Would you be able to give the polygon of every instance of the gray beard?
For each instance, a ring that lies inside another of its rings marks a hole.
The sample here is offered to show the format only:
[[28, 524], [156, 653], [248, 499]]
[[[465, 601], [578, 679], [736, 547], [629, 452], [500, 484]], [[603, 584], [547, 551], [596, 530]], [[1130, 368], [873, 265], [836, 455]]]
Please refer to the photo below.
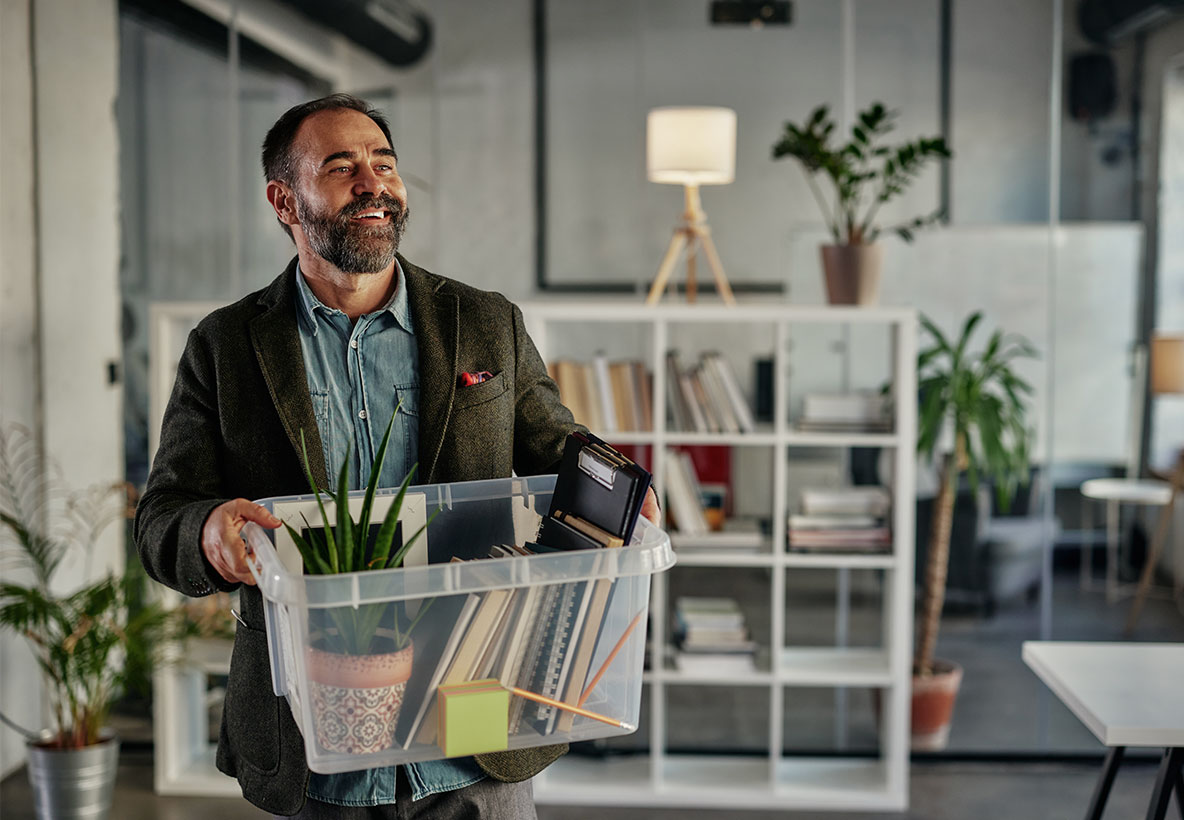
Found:
[[[393, 263], [410, 212], [389, 195], [351, 203], [334, 215], [313, 212], [301, 196], [296, 194], [297, 214], [311, 247], [314, 252], [343, 272], [353, 274], [374, 273], [384, 270]], [[391, 222], [371, 226], [354, 222], [351, 216], [374, 207], [381, 207], [391, 212]]]

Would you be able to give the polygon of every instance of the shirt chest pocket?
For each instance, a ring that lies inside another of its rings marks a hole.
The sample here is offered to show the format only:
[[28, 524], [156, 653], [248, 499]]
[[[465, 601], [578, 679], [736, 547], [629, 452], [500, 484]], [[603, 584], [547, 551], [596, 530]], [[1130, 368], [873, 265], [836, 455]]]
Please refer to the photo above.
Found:
[[342, 431], [334, 429], [331, 416], [330, 395], [329, 390], [318, 390], [314, 389], [309, 392], [322, 446], [322, 454], [326, 468], [326, 473], [331, 476], [335, 475], [334, 468], [334, 436], [342, 436]]

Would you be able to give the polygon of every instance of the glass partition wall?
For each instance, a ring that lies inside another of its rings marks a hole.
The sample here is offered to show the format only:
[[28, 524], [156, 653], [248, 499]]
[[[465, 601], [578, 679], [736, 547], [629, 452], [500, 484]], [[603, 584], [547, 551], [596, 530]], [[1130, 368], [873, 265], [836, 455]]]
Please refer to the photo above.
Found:
[[[944, 219], [910, 243], [885, 235], [880, 302], [913, 305], [949, 335], [974, 311], [984, 313], [978, 346], [997, 328], [1029, 339], [1039, 356], [1015, 366], [1034, 389], [1029, 406], [1032, 478], [1007, 512], [964, 480], [958, 491], [947, 600], [938, 652], [966, 670], [946, 755], [1097, 753], [1101, 747], [1020, 661], [1022, 641], [1034, 639], [1123, 640], [1132, 582], [1153, 520], [1123, 514], [1117, 576], [1121, 591], [1105, 591], [1104, 509], [1084, 505], [1080, 484], [1091, 477], [1124, 474], [1138, 454], [1140, 399], [1145, 388], [1134, 354], [1152, 326], [1181, 326], [1181, 287], [1172, 277], [1173, 232], [1160, 232], [1158, 269], [1146, 242], [1157, 221], [1140, 206], [1140, 181], [1148, 189], [1148, 129], [1160, 127], [1147, 86], [1165, 83], [1162, 159], [1171, 171], [1171, 98], [1181, 70], [1165, 56], [1184, 51], [1184, 35], [1169, 27], [1098, 44], [1081, 32], [1076, 1], [979, 3], [966, 0], [796, 0], [789, 25], [712, 25], [705, 2], [625, 2], [591, 7], [573, 0], [539, 0], [535, 13], [543, 20], [539, 163], [543, 212], [539, 281], [544, 291], [615, 290], [646, 293], [683, 207], [679, 188], [645, 180], [646, 113], [656, 106], [727, 106], [738, 113], [735, 181], [702, 189], [702, 200], [722, 262], [741, 299], [770, 291], [795, 304], [825, 303], [818, 245], [828, 239], [815, 192], [792, 160], [773, 161], [771, 151], [786, 120], [799, 124], [825, 104], [844, 138], [862, 110], [879, 101], [898, 115], [889, 145], [921, 136], [943, 135], [955, 155], [945, 167], [930, 167], [879, 214], [886, 226], [942, 210]], [[875, 340], [840, 327], [790, 333], [791, 413], [814, 384], [838, 383], [842, 389], [877, 389], [882, 356]], [[878, 593], [876, 579], [800, 571], [803, 586], [841, 603], [835, 623], [824, 622], [825, 644], [857, 639], [858, 627]], [[862, 692], [838, 692], [834, 725], [813, 726], [833, 746], [858, 749], [870, 714]], [[1104, 55], [1113, 63], [1117, 101], [1111, 110], [1082, 112], [1071, 94], [1095, 96], [1102, 78], [1081, 74], [1081, 54]], [[1151, 598], [1133, 639], [1184, 639], [1184, 618], [1170, 599]], [[1147, 412], [1151, 454], [1180, 446], [1184, 423], [1161, 401]], [[918, 567], [923, 562], [937, 476], [924, 466], [918, 470]], [[850, 452], [797, 453], [803, 472], [829, 461], [853, 473]], [[695, 588], [694, 569], [671, 579], [671, 596]], [[1145, 55], [1162, 54], [1156, 80]], [[744, 472], [744, 452], [737, 448], [732, 470]], [[1159, 225], [1176, 203], [1168, 196]]]
[[[1020, 661], [1020, 644], [1029, 639], [1119, 640], [1154, 517], [1122, 509], [1108, 592], [1104, 505], [1084, 505], [1079, 485], [1088, 478], [1125, 474], [1130, 461], [1156, 470], [1184, 440], [1182, 397], [1159, 396], [1146, 403], [1135, 350], [1154, 328], [1184, 333], [1184, 280], [1173, 225], [1183, 203], [1184, 133], [1184, 30], [1176, 23], [1101, 46], [1079, 32], [1076, 0], [794, 0], [788, 26], [712, 25], [707, 0], [518, 1], [515, 14], [478, 11], [458, 0], [431, 6], [439, 38], [421, 71], [382, 76], [376, 100], [391, 114], [414, 213], [409, 256], [443, 273], [515, 296], [618, 290], [643, 298], [683, 209], [682, 190], [645, 180], [645, 117], [661, 105], [726, 105], [738, 113], [735, 181], [702, 189], [702, 201], [723, 266], [740, 299], [825, 303], [818, 247], [828, 237], [816, 197], [794, 160], [771, 158], [786, 121], [802, 124], [818, 106], [827, 105], [840, 137], [877, 101], [897, 114], [888, 144], [941, 134], [954, 152], [950, 163], [929, 166], [878, 215], [886, 227], [941, 210], [944, 218], [908, 243], [885, 231], [880, 303], [913, 305], [948, 334], [979, 309], [985, 327], [1024, 335], [1040, 353], [1017, 367], [1032, 387], [1033, 481], [1007, 516], [967, 485], [959, 490], [948, 596], [937, 653], [966, 669], [946, 755], [1097, 753], [1100, 747]], [[288, 105], [337, 87], [329, 81], [226, 40], [221, 48], [134, 14], [123, 15], [120, 101], [129, 479], [141, 482], [146, 468], [148, 303], [175, 300], [229, 301], [270, 281], [292, 253], [262, 197], [256, 154], [265, 129]], [[813, 388], [878, 390], [885, 367], [882, 340], [836, 325], [787, 333], [791, 414]], [[862, 645], [884, 589], [881, 572], [801, 571], [787, 573], [784, 583], [826, 600], [823, 611], [786, 612], [786, 629], [801, 643]], [[785, 736], [785, 752], [873, 747], [877, 721], [866, 691], [840, 688], [785, 701], [785, 716], [814, 715]], [[878, 453], [822, 448], [793, 452], [790, 491], [815, 479], [877, 481]], [[1084, 115], [1069, 106], [1074, 56], [1103, 52], [1113, 60], [1117, 102]], [[1184, 617], [1169, 592], [1149, 598], [1133, 639], [1184, 640]], [[738, 754], [765, 730], [748, 712], [736, 714], [740, 735], [692, 733], [670, 739]], [[736, 446], [727, 469], [744, 493], [765, 494], [773, 465]], [[751, 398], [759, 345], [740, 328], [724, 340]], [[932, 468], [918, 469], [918, 531], [922, 542], [937, 482]], [[767, 573], [723, 573], [731, 597], [771, 583]], [[670, 594], [704, 595], [702, 570], [672, 576]]]

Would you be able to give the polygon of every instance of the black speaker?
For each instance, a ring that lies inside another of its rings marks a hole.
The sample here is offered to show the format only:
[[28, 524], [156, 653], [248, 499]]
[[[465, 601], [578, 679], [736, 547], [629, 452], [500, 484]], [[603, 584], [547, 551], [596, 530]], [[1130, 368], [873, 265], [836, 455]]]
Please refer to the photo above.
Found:
[[1113, 112], [1117, 102], [1118, 93], [1115, 63], [1109, 54], [1097, 52], [1079, 54], [1072, 57], [1069, 63], [1068, 94], [1069, 115], [1075, 120], [1087, 123], [1101, 119]]

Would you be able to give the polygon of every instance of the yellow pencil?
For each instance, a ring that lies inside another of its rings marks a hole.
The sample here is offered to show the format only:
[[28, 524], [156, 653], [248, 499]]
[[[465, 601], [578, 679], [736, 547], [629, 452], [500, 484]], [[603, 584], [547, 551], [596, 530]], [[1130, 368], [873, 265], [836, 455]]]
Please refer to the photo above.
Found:
[[582, 706], [601, 679], [614, 659], [626, 642], [631, 633], [640, 621], [647, 609], [643, 608], [634, 617], [595, 675], [590, 681], [579, 699], [578, 704]]
[[635, 725], [580, 708], [576, 706], [549, 698], [520, 688], [511, 686], [509, 689], [512, 693], [528, 699], [564, 710], [624, 729], [631, 732], [637, 730]]

